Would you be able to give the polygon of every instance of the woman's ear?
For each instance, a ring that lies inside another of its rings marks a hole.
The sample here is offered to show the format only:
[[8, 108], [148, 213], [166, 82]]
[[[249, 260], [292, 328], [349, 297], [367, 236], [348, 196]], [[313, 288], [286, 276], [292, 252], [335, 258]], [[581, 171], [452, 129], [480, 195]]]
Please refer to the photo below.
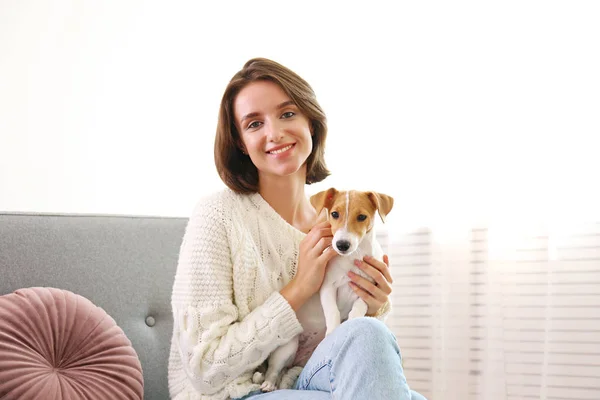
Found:
[[246, 149], [244, 144], [240, 141], [238, 141], [236, 145], [239, 150], [245, 155], [248, 155], [248, 153]]

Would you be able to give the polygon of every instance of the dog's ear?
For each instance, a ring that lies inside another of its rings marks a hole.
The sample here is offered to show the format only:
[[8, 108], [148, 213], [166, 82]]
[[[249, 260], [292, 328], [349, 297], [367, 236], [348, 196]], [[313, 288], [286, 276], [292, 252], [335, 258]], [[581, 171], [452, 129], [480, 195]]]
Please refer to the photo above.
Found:
[[368, 196], [371, 201], [375, 207], [378, 211], [382, 221], [385, 223], [385, 218], [391, 210], [393, 206], [394, 200], [391, 196], [380, 193], [374, 192], [368, 192]]
[[315, 208], [318, 216], [324, 208], [330, 209], [333, 202], [334, 197], [339, 192], [334, 188], [330, 188], [330, 189], [323, 191], [317, 193], [310, 197], [310, 201], [311, 205]]

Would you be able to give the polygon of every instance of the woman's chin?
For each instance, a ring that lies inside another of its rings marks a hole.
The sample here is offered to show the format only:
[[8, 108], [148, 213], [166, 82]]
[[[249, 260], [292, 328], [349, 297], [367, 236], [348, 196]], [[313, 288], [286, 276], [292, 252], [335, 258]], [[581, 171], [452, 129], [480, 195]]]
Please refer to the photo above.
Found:
[[283, 178], [301, 174], [304, 176], [306, 175], [306, 171], [303, 165], [291, 166], [287, 166], [283, 168], [272, 169], [262, 174], [266, 177], [275, 178]]

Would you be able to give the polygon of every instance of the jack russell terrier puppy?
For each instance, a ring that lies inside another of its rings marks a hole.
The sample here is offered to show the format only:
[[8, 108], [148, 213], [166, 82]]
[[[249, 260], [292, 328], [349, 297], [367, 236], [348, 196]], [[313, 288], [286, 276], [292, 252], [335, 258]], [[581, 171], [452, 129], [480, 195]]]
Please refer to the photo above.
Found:
[[[349, 191], [338, 191], [334, 187], [311, 196], [310, 201], [321, 221], [325, 219], [329, 220], [333, 235], [332, 246], [339, 255], [329, 261], [325, 277], [319, 292], [310, 298], [297, 312], [297, 316], [305, 332], [319, 332], [325, 327], [327, 336], [345, 320], [365, 316], [369, 306], [349, 286], [350, 279], [347, 274], [349, 270], [373, 282], [372, 278], [354, 265], [354, 261], [368, 255], [380, 260], [383, 256], [383, 251], [375, 236], [374, 225], [377, 211], [383, 223], [393, 206], [393, 197], [384, 194], [373, 192]], [[294, 362], [299, 343], [299, 335], [287, 343], [279, 347], [269, 357], [265, 376], [260, 372], [256, 372], [252, 380], [256, 383], [262, 383], [261, 388], [265, 392], [277, 389], [277, 381], [283, 369], [291, 366]]]

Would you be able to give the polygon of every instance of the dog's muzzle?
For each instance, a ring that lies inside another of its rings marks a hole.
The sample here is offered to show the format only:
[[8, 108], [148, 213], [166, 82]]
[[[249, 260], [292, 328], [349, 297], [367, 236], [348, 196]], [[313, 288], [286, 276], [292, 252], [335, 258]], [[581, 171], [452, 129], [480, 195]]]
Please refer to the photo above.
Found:
[[350, 241], [346, 240], [339, 240], [335, 242], [336, 248], [342, 253], [346, 253], [349, 249], [351, 245]]

